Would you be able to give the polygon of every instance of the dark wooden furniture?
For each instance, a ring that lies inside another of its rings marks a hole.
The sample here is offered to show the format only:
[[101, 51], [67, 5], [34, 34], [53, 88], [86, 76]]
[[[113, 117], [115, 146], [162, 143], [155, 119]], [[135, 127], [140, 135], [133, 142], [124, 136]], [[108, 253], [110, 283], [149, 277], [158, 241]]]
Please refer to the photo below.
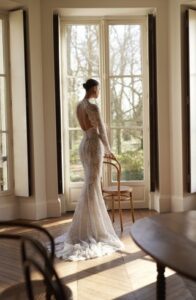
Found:
[[136, 244], [145, 252], [155, 259], [157, 266], [157, 300], [166, 300], [165, 286], [166, 284], [164, 275], [165, 267], [169, 267], [178, 273], [192, 280], [196, 280], [196, 255], [195, 257], [196, 249], [196, 211], [187, 211], [189, 212], [170, 213], [152, 216], [153, 217], [147, 217], [136, 221], [131, 227], [131, 235]]
[[[34, 224], [30, 224], [14, 221], [16, 222], [0, 222], [0, 226], [4, 226], [4, 230], [0, 234], [0, 241], [5, 239], [18, 241], [21, 249], [21, 260], [24, 277], [24, 282], [13, 285], [6, 289], [0, 293], [0, 300], [33, 300], [37, 299], [50, 300], [54, 299], [57, 300], [72, 300], [72, 293], [68, 286], [65, 285], [59, 278], [54, 266], [54, 261], [55, 247], [53, 239], [49, 232], [44, 228]], [[38, 271], [37, 274], [41, 275], [41, 279], [35, 281], [32, 277], [34, 270]], [[40, 235], [36, 236], [36, 232], [42, 233], [43, 237], [47, 237], [48, 242], [47, 243], [48, 247], [44, 246], [45, 242], [40, 237]], [[15, 230], [6, 230], [8, 226], [12, 229], [15, 229], [20, 226], [24, 231], [21, 233], [14, 233]], [[47, 250], [49, 246], [50, 251]]]

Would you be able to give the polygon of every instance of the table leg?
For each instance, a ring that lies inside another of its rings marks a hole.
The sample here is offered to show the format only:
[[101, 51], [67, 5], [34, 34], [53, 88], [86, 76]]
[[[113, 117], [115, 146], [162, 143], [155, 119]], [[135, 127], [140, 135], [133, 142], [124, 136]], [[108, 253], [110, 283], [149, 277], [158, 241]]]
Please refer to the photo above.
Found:
[[157, 278], [157, 300], [165, 300], [166, 298], [165, 286], [166, 286], [164, 273], [165, 271], [165, 266], [159, 263], [157, 263], [157, 273], [158, 271]]

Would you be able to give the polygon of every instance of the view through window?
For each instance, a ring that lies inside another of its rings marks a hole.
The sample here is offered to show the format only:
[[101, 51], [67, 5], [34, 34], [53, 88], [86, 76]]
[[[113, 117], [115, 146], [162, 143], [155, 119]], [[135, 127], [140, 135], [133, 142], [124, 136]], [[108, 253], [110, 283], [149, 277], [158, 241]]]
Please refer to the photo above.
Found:
[[[79, 182], [83, 181], [83, 171], [79, 157], [78, 151], [80, 142], [82, 137], [82, 132], [76, 118], [76, 104], [85, 96], [81, 85], [89, 78], [96, 78], [102, 85], [100, 99], [97, 100], [97, 104], [102, 108], [102, 114], [107, 127], [112, 150], [120, 161], [122, 168], [122, 180], [127, 182], [132, 181], [140, 181], [144, 180], [144, 144], [143, 131], [144, 127], [143, 108], [143, 80], [144, 76], [143, 71], [143, 56], [142, 24], [130, 22], [122, 23], [122, 25], [119, 21], [114, 24], [108, 22], [102, 23], [102, 28], [99, 23], [84, 23], [69, 24], [63, 23], [63, 33], [62, 38], [64, 45], [62, 53], [63, 61], [64, 87], [66, 91], [63, 104], [68, 121], [65, 125], [64, 130], [68, 132], [67, 136], [69, 139], [69, 149], [65, 149], [69, 164], [69, 178], [70, 182]], [[103, 89], [109, 92], [103, 94]], [[113, 175], [111, 180], [115, 180]]]
[[79, 157], [79, 145], [81, 140], [82, 134], [76, 116], [76, 106], [79, 100], [83, 99], [83, 92], [82, 85], [86, 80], [88, 78], [93, 78], [100, 81], [100, 66], [99, 59], [100, 55], [99, 50], [99, 25], [67, 25], [66, 28], [67, 63], [66, 67], [67, 71], [66, 81], [67, 89], [67, 104], [65, 104], [66, 107], [68, 103], [68, 116], [69, 122], [68, 126], [69, 134], [69, 144], [70, 182], [78, 182], [83, 181], [83, 171]]
[[111, 134], [112, 148], [122, 165], [122, 181], [139, 180], [144, 180], [144, 174], [143, 141], [143, 103], [142, 80], [142, 67], [141, 34], [141, 25], [109, 25], [109, 73], [110, 95], [110, 112], [111, 118], [110, 122]]

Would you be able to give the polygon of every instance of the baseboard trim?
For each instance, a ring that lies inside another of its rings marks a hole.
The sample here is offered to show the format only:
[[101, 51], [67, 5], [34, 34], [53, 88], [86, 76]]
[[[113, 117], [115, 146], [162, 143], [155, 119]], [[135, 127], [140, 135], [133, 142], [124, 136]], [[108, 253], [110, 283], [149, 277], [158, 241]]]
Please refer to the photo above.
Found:
[[0, 220], [3, 221], [14, 220], [18, 218], [19, 216], [19, 206], [15, 197], [13, 196], [6, 199], [5, 200], [10, 203], [1, 203], [0, 206]]
[[161, 194], [157, 191], [155, 192], [151, 192], [149, 196], [150, 201], [149, 202], [149, 208], [154, 210], [160, 213], [169, 212], [171, 211], [170, 200], [170, 195], [165, 195]]
[[36, 200], [35, 202], [35, 199], [25, 199], [25, 202], [22, 198], [20, 204], [20, 217], [21, 219], [34, 220], [39, 220], [47, 217], [47, 207], [45, 202]]
[[57, 199], [48, 201], [47, 204], [47, 216], [50, 217], [60, 217], [61, 215], [61, 202], [60, 198]]

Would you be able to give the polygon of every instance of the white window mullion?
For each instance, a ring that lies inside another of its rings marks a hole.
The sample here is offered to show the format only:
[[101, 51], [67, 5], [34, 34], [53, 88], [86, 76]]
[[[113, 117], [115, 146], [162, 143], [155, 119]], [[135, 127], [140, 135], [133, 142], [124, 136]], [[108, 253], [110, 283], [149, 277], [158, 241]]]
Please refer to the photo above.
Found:
[[102, 106], [102, 110], [104, 121], [107, 124], [109, 124], [106, 112], [108, 109], [109, 96], [108, 85], [108, 69], [109, 67], [107, 58], [108, 44], [107, 33], [107, 29], [105, 25], [106, 21], [105, 20], [101, 20], [100, 25], [100, 64], [101, 80], [101, 84], [102, 90], [101, 88]]
[[[111, 140], [110, 119], [110, 107], [110, 92], [109, 85], [110, 87], [109, 80], [109, 58], [108, 60], [109, 55], [109, 51], [108, 28], [107, 24], [108, 24], [107, 20], [103, 19], [102, 19], [100, 24], [101, 28], [100, 33], [100, 42], [101, 50], [100, 48], [101, 66], [101, 71], [102, 77], [101, 75], [102, 81], [101, 80], [102, 92], [102, 111], [104, 122], [106, 126], [106, 129], [110, 146], [111, 144]], [[107, 168], [104, 168], [103, 180], [107, 185], [111, 180], [111, 175]]]

